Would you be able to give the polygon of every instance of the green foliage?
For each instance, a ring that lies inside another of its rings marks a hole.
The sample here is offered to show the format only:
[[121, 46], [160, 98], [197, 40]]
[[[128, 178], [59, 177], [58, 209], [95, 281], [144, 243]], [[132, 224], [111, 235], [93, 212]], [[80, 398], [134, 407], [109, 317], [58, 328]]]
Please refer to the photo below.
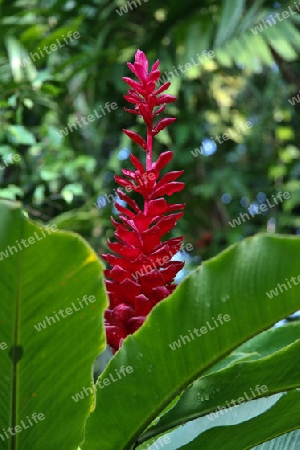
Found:
[[[267, 394], [268, 396], [288, 389], [296, 388], [299, 384], [299, 378], [297, 356], [299, 352], [300, 342], [298, 338], [300, 334], [300, 324], [295, 324], [269, 330], [259, 335], [235, 350], [230, 356], [208, 370], [208, 374], [194, 382], [184, 393], [174, 407], [160, 418], [157, 424], [146, 432], [147, 436], [151, 436], [212, 412], [221, 407], [228, 408], [227, 399], [236, 399], [241, 398], [247, 401], [244, 395], [245, 389], [251, 379], [252, 387], [264, 385], [264, 392], [259, 389], [254, 393], [255, 397], [248, 391], [248, 396], [256, 399]], [[283, 368], [274, 373], [274, 367]], [[219, 416], [225, 412], [218, 412]], [[200, 400], [195, 403], [195, 399]], [[230, 407], [234, 407], [234, 402]]]
[[[0, 202], [0, 258], [1, 316], [0, 343], [5, 343], [6, 348], [0, 350], [0, 365], [1, 369], [0, 386], [0, 449], [49, 449], [65, 447], [75, 449], [83, 438], [83, 430], [86, 418], [93, 406], [93, 396], [86, 397], [77, 404], [71, 397], [85, 386], [92, 386], [92, 378], [91, 367], [96, 357], [104, 349], [103, 311], [106, 306], [106, 295], [100, 276], [102, 268], [95, 253], [79, 236], [45, 227], [41, 227], [26, 219], [16, 203]], [[9, 435], [8, 427], [22, 426], [14, 436]], [[44, 418], [35, 423], [32, 419], [32, 413], [42, 414]], [[93, 301], [87, 303], [82, 300], [86, 294]]]
[[[296, 311], [299, 306], [299, 285], [270, 299], [266, 294], [274, 287], [277, 280], [298, 276], [300, 269], [297, 253], [300, 241], [296, 238], [257, 236], [233, 247], [203, 265], [183, 281], [172, 296], [156, 306], [143, 326], [133, 337], [129, 335], [120, 350], [111, 361], [99, 379], [98, 384], [124, 366], [131, 366], [134, 371], [123, 380], [97, 390], [97, 405], [105, 405], [113, 401], [114, 415], [107, 414], [106, 408], [97, 408], [87, 421], [86, 440], [82, 450], [123, 448], [129, 450], [137, 439], [139, 443], [192, 419], [214, 411], [218, 405], [227, 407], [226, 400], [237, 399], [259, 384], [266, 385], [270, 395], [289, 390], [293, 391], [277, 403], [271, 419], [277, 410], [287, 411], [289, 402], [295, 402], [295, 408], [271, 431], [265, 426], [269, 419], [261, 410], [261, 418], [255, 419], [255, 426], [262, 430], [262, 434], [256, 433], [251, 442], [252, 446], [299, 427], [299, 393], [293, 389], [300, 387], [299, 364], [296, 356], [299, 352], [299, 325], [288, 325], [286, 329], [267, 332], [239, 348], [242, 343], [271, 326], [280, 319]], [[233, 448], [246, 449], [248, 444], [247, 440], [241, 442], [240, 434], [245, 434], [246, 414], [241, 431], [228, 427], [228, 434], [234, 437], [225, 439]], [[208, 438], [201, 436], [204, 429], [200, 427], [194, 437], [199, 436], [190, 448], [197, 448], [199, 442], [206, 448], [216, 442], [219, 431], [210, 431]], [[187, 389], [179, 401], [158, 423], [149, 429], [151, 422], [185, 389]], [[223, 357], [238, 348], [228, 361], [223, 362]], [[118, 423], [118, 432], [110, 433], [114, 423]], [[242, 359], [233, 361], [233, 356], [242, 353]], [[213, 321], [219, 316], [224, 317], [223, 323]], [[178, 444], [174, 437], [175, 446], [170, 448], [186, 448]], [[223, 367], [212, 367], [220, 361]], [[200, 332], [200, 336], [194, 334], [195, 327]], [[281, 264], [282, 257], [286, 262], [285, 266]], [[260, 358], [251, 354], [259, 352]], [[274, 378], [274, 366], [278, 372]], [[101, 435], [97, 432], [101, 423]], [[191, 382], [198, 380], [192, 387]], [[241, 443], [234, 447], [234, 442]]]
[[[231, 417], [231, 423], [228, 427], [222, 420], [214, 428], [208, 429], [207, 424], [200, 420], [187, 425], [186, 429], [179, 434], [179, 429], [169, 435], [169, 439], [174, 443], [169, 446], [170, 449], [198, 450], [201, 446], [209, 450], [215, 449], [215, 445], [221, 446], [225, 450], [232, 450], [249, 449], [254, 445], [264, 441], [272, 436], [277, 436], [282, 433], [288, 432], [295, 428], [299, 428], [299, 391], [295, 390], [290, 392], [276, 396], [246, 404], [238, 417], [233, 413], [229, 414], [228, 423]], [[243, 421], [243, 420], [252, 416], [251, 420]], [[281, 446], [287, 440], [279, 442]], [[289, 449], [288, 445], [282, 449]], [[277, 440], [273, 444], [277, 445]], [[191, 438], [195, 438], [192, 442]]]
[[[7, 341], [9, 348], [0, 351], [0, 430], [36, 411], [45, 414], [45, 420], [4, 443], [0, 437], [0, 449], [76, 448], [82, 443], [85, 420], [94, 406], [93, 395], [75, 403], [70, 397], [90, 385], [93, 359], [103, 350], [103, 312], [106, 300], [100, 277], [102, 269], [94, 252], [78, 236], [60, 231], [6, 258], [2, 252], [43, 228], [24, 217], [81, 234], [98, 253], [107, 251], [106, 241], [113, 233], [109, 216], [115, 212], [111, 201], [103, 208], [97, 207], [97, 197], [115, 192], [114, 175], [131, 166], [127, 158], [132, 145], [120, 130], [134, 127], [133, 117], [123, 113], [125, 86], [120, 77], [128, 75], [126, 64], [140, 47], [153, 63], [159, 57], [163, 76], [169, 76], [177, 100], [169, 111], [178, 121], [160, 136], [160, 144], [174, 151], [173, 170], [184, 170], [185, 191], [177, 195], [178, 203], [186, 203], [186, 212], [176, 229], [194, 249], [184, 274], [226, 247], [258, 232], [300, 234], [299, 101], [289, 101], [299, 93], [299, 13], [254, 32], [264, 21], [295, 7], [293, 1], [286, 4], [269, 0], [244, 1], [223, 0], [144, 2], [120, 16], [116, 11], [127, 1], [2, 0], [0, 44], [0, 197], [8, 201], [0, 203], [0, 326], [0, 344]], [[299, 309], [299, 286], [269, 300], [265, 293], [299, 272], [298, 238], [259, 236], [236, 245], [198, 268], [169, 299], [156, 307], [141, 330], [128, 339], [98, 380], [97, 408], [87, 421], [85, 449], [145, 449], [161, 435], [170, 439], [167, 449], [215, 449], [296, 450], [299, 446], [299, 325], [290, 323], [281, 328], [270, 327]], [[37, 332], [33, 326], [61, 308], [89, 293], [97, 297], [96, 310], [87, 307], [83, 321], [77, 313], [59, 323]], [[173, 351], [169, 344], [221, 313], [230, 314], [231, 321]], [[207, 416], [225, 403], [264, 383], [269, 387], [267, 395], [222, 414], [210, 422]], [[228, 224], [253, 204], [260, 204], [281, 192], [288, 191], [291, 197], [233, 228]], [[69, 127], [108, 104], [116, 103], [118, 108], [71, 131]], [[134, 368], [124, 379], [100, 389], [99, 383], [124, 365]], [[206, 143], [210, 152], [193, 156]], [[7, 200], [20, 200], [25, 211], [23, 215], [19, 206]], [[68, 32], [81, 35], [66, 43]], [[48, 53], [42, 48], [53, 45], [59, 48]], [[186, 69], [193, 59], [201, 63]]]
[[[94, 359], [103, 348], [102, 316], [106, 303], [104, 287], [101, 281], [101, 268], [94, 253], [78, 236], [56, 230], [55, 226], [40, 227], [25, 218], [17, 204], [8, 201], [0, 203], [2, 221], [0, 233], [1, 287], [6, 302], [2, 304], [1, 351], [2, 380], [0, 448], [14, 447], [49, 448], [62, 445], [71, 449], [80, 445], [82, 450], [147, 448], [153, 443], [166, 442], [169, 448], [178, 449], [214, 448], [216, 442], [225, 449], [244, 450], [300, 428], [299, 392], [300, 384], [298, 355], [300, 350], [299, 323], [269, 329], [274, 323], [299, 309], [299, 283], [294, 283], [285, 290], [274, 292], [276, 281], [297, 280], [300, 269], [298, 254], [300, 243], [297, 237], [258, 235], [233, 246], [201, 266], [181, 283], [172, 295], [154, 308], [143, 326], [134, 335], [130, 335], [99, 377], [95, 386], [96, 400], [93, 395], [91, 369]], [[71, 423], [57, 415], [57, 409], [73, 419]], [[89, 300], [93, 296], [93, 305], [83, 304], [85, 294]], [[81, 307], [73, 311], [75, 296]], [[9, 430], [16, 431], [10, 439]], [[64, 434], [68, 423], [68, 435]]]
[[[22, 160], [0, 172], [0, 197], [22, 200], [31, 218], [67, 224], [68, 229], [78, 231], [98, 250], [106, 251], [106, 238], [112, 235], [109, 220], [113, 204], [100, 209], [95, 206], [98, 196], [114, 193], [115, 186], [112, 176], [129, 162], [119, 159], [119, 152], [130, 145], [128, 138], [121, 135], [121, 129], [131, 127], [133, 118], [122, 113], [125, 88], [120, 76], [127, 74], [125, 62], [132, 58], [137, 46], [148, 53], [149, 59], [161, 58], [162, 73], [171, 73], [172, 92], [179, 97], [171, 112], [179, 118], [176, 124], [162, 135], [162, 143], [174, 150], [173, 167], [185, 169], [186, 191], [178, 195], [178, 201], [187, 203], [186, 214], [178, 226], [188, 242], [193, 243], [195, 260], [193, 264], [216, 254], [228, 245], [261, 230], [295, 233], [299, 227], [298, 212], [298, 153], [297, 104], [293, 109], [286, 100], [297, 92], [297, 62], [300, 39], [297, 13], [255, 34], [252, 30], [268, 17], [289, 10], [287, 5], [276, 7], [272, 1], [260, 0], [250, 3], [241, 0], [234, 8], [231, 0], [220, 2], [208, 0], [200, 5], [191, 0], [183, 3], [165, 2], [163, 6], [155, 0], [142, 4], [119, 16], [115, 10], [122, 4], [101, 0], [86, 3], [31, 0], [29, 5], [19, 2], [2, 1], [1, 66], [0, 74], [1, 94], [0, 114], [3, 126], [0, 135], [0, 158], [9, 151], [20, 154]], [[282, 203], [265, 215], [257, 216], [233, 230], [228, 224], [230, 219], [239, 216], [262, 192], [268, 198], [280, 191], [289, 190], [292, 196], [291, 203]], [[63, 136], [62, 131], [79, 119], [100, 110], [106, 102], [118, 104], [117, 109]], [[195, 158], [191, 153], [211, 137], [217, 145], [217, 151], [211, 156], [200, 155]], [[198, 62], [199, 55], [201, 63], [182, 73], [177, 66], [191, 63], [192, 58]], [[237, 129], [241, 130], [219, 145], [216, 137]], [[56, 44], [58, 39], [65, 46], [48, 53], [42, 48]], [[203, 244], [202, 237], [208, 230], [212, 232], [213, 242]], [[77, 39], [67, 40], [68, 32], [80, 34]], [[296, 150], [288, 161], [286, 155], [291, 145]], [[242, 129], [246, 121], [252, 122], [252, 128]], [[207, 51], [214, 52], [215, 57], [207, 58]], [[31, 62], [24, 64], [24, 58], [31, 58]], [[225, 193], [230, 203], [222, 200]]]

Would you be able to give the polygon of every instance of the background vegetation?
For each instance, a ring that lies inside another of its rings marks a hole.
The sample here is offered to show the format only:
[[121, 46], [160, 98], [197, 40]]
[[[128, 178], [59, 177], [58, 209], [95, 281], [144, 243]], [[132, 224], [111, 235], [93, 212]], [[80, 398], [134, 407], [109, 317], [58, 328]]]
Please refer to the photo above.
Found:
[[[111, 214], [115, 213], [112, 202], [101, 208], [95, 206], [99, 197], [113, 193], [116, 186], [113, 177], [123, 167], [131, 167], [127, 157], [133, 146], [120, 130], [132, 127], [136, 118], [124, 112], [126, 87], [121, 78], [129, 73], [125, 62], [132, 59], [137, 48], [141, 48], [152, 62], [160, 58], [162, 73], [170, 72], [211, 50], [215, 56], [177, 76], [170, 76], [172, 83], [171, 93], [177, 95], [178, 101], [168, 109], [178, 121], [161, 135], [156, 145], [157, 153], [167, 148], [174, 150], [173, 168], [185, 170], [186, 189], [178, 197], [178, 202], [186, 202], [186, 214], [177, 226], [176, 235], [184, 234], [186, 244], [191, 243], [194, 249], [186, 267], [187, 271], [231, 244], [259, 231], [278, 232], [296, 234], [300, 232], [299, 203], [300, 199], [299, 129], [297, 125], [300, 103], [291, 104], [287, 101], [299, 91], [300, 16], [294, 2], [213, 0], [176, 2], [169, 0], [163, 2], [138, 0], [135, 4], [119, 0], [67, 0], [5, 0], [1, 2], [0, 137], [0, 159], [17, 152], [21, 160], [0, 170], [0, 197], [21, 200], [31, 218], [43, 222], [53, 222], [61, 228], [77, 231], [89, 241], [98, 253], [106, 251], [106, 238], [112, 236]], [[232, 228], [228, 222], [245, 212], [250, 205], [262, 203], [280, 191], [289, 191], [292, 198]], [[107, 103], [117, 103], [116, 110], [63, 136], [61, 130]], [[64, 41], [69, 31], [78, 32], [80, 37], [50, 53], [24, 64], [24, 59], [45, 46]], [[296, 12], [255, 34], [251, 30], [255, 25], [284, 11]], [[246, 121], [251, 121], [252, 127], [220, 144], [215, 138], [231, 129], [242, 129]], [[204, 144], [206, 154], [194, 157], [192, 151]], [[116, 12], [124, 4], [128, 13]]]

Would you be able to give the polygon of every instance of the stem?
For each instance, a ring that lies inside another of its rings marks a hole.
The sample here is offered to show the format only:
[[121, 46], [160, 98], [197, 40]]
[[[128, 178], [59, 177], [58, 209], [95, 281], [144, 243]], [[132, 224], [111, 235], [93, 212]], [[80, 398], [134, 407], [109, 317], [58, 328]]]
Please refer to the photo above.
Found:
[[[147, 127], [147, 144], [146, 163], [146, 171], [151, 170], [152, 168], [152, 146], [153, 142], [152, 129], [152, 125], [150, 129], [150, 127]], [[149, 200], [145, 199], [144, 210], [144, 214], [147, 215], [148, 209], [148, 201]]]
[[147, 147], [148, 147], [146, 159], [146, 169], [147, 171], [152, 169], [152, 139], [153, 141], [152, 131], [153, 130], [148, 127], [147, 128]]

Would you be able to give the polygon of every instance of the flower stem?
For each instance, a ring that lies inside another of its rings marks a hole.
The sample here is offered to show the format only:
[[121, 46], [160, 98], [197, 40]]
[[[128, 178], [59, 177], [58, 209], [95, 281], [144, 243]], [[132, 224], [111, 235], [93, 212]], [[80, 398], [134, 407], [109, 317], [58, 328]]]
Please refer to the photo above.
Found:
[[[147, 143], [146, 162], [146, 171], [151, 170], [152, 168], [152, 146], [153, 144], [152, 127], [147, 127]], [[144, 214], [147, 215], [148, 211], [148, 205], [149, 203], [147, 199], [145, 199], [144, 208]]]
[[147, 144], [148, 150], [147, 148], [146, 163], [146, 169], [147, 171], [152, 169], [152, 142], [153, 138], [152, 133], [152, 129], [149, 128], [151, 127], [147, 127]]

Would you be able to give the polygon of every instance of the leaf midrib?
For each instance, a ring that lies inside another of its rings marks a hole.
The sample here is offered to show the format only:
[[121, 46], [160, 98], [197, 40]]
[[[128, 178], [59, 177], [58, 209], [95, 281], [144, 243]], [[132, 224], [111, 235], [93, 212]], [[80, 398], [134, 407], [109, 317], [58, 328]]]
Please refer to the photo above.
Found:
[[[17, 367], [18, 361], [16, 357], [17, 355], [16, 349], [19, 341], [20, 331], [19, 321], [20, 319], [21, 286], [22, 262], [22, 249], [19, 256], [19, 252], [15, 255], [17, 260], [16, 275], [16, 301], [15, 308], [14, 325], [13, 339], [12, 362], [12, 389], [11, 412], [11, 427], [13, 430], [17, 423]], [[10, 449], [13, 450], [17, 450], [17, 443], [16, 439], [17, 433], [15, 433], [10, 441], [11, 442]], [[24, 236], [24, 230], [25, 222], [20, 219], [20, 237]]]

